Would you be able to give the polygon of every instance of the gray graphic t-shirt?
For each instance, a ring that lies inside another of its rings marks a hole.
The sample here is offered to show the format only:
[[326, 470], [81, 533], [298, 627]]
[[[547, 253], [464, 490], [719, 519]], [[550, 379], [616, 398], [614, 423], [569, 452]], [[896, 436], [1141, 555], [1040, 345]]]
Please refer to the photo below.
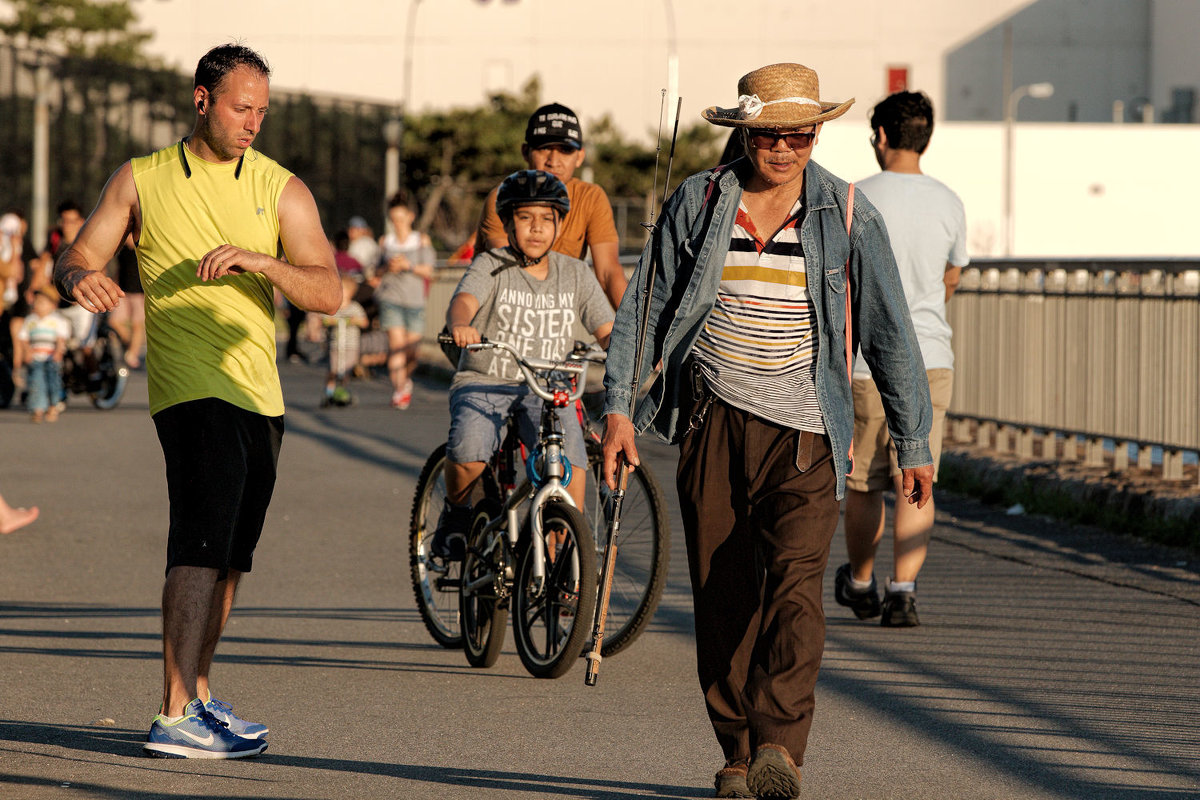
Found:
[[[591, 268], [585, 262], [551, 251], [547, 279], [539, 280], [517, 265], [504, 247], [483, 252], [476, 257], [456, 288], [455, 294], [466, 292], [479, 299], [480, 307], [471, 324], [488, 340], [508, 342], [525, 357], [559, 359], [568, 354], [575, 339], [575, 323], [577, 319], [589, 333], [614, 319], [613, 312]], [[474, 353], [463, 351], [451, 389], [467, 384], [520, 384], [524, 381], [515, 363], [507, 352], [491, 350]]]

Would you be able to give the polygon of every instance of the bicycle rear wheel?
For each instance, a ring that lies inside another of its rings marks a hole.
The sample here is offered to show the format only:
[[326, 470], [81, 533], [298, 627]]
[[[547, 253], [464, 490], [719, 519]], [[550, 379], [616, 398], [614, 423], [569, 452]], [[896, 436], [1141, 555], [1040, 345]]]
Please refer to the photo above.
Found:
[[[462, 647], [462, 639], [459, 615], [459, 595], [462, 562], [458, 561], [435, 559], [430, 554], [430, 539], [437, 525], [446, 497], [443, 469], [446, 459], [446, 447], [444, 443], [434, 450], [421, 471], [413, 499], [409, 533], [410, 571], [416, 605], [423, 622], [435, 641], [447, 648]], [[489, 468], [481, 478], [479, 495], [498, 502], [500, 492]]]
[[[629, 646], [646, 628], [656, 609], [667, 579], [670, 543], [669, 519], [662, 491], [652, 472], [643, 464], [630, 473], [622, 505], [617, 556], [611, 589], [609, 608], [601, 652], [604, 657], [614, 655]], [[599, 562], [598, 570], [602, 565], [612, 512], [613, 492], [603, 483], [601, 458], [598, 448], [589, 448], [589, 479], [585, 502], [588, 521], [596, 535]]]
[[496, 502], [485, 500], [476, 506], [462, 566], [462, 589], [459, 596], [463, 647], [468, 662], [474, 667], [490, 667], [497, 661], [503, 645], [507, 621], [509, 596], [505, 575], [507, 563], [503, 529], [484, 532], [489, 521], [502, 513], [502, 507]]
[[89, 393], [94, 407], [103, 410], [110, 410], [118, 404], [123, 394], [127, 382], [129, 371], [124, 361], [125, 347], [117, 333], [110, 329], [96, 341], [93, 350], [96, 359], [99, 378], [95, 382], [89, 381]]
[[[527, 535], [520, 559], [513, 594], [513, 622], [515, 641], [522, 662], [531, 675], [542, 678], [556, 678], [566, 673], [579, 658], [590, 632], [594, 609], [597, 571], [594, 542], [586, 520], [578, 510], [565, 504], [551, 502], [542, 509], [543, 534], [546, 545], [546, 572], [544, 584], [538, 588], [533, 581], [534, 550]], [[552, 547], [555, 553], [552, 561], [549, 554]]]

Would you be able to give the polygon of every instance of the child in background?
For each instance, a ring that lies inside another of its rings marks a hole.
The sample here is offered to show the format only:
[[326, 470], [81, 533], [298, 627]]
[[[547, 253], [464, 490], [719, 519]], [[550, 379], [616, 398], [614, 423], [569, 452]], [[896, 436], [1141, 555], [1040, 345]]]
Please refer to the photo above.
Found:
[[417, 365], [419, 346], [424, 333], [427, 285], [434, 275], [435, 254], [429, 236], [413, 229], [418, 214], [401, 191], [388, 200], [388, 217], [392, 230], [381, 239], [383, 272], [375, 291], [375, 299], [379, 306], [381, 327], [386, 331], [388, 339], [388, 371], [393, 384], [392, 407], [402, 410], [408, 408], [412, 398], [413, 384], [412, 378]]
[[343, 301], [337, 313], [324, 317], [324, 324], [329, 330], [329, 366], [322, 406], [348, 406], [354, 401], [346, 384], [348, 375], [353, 369], [358, 360], [361, 331], [369, 324], [364, 308], [353, 299], [358, 288], [358, 281], [348, 275], [341, 278]]
[[28, 406], [34, 423], [55, 422], [59, 414], [57, 403], [62, 396], [62, 362], [71, 332], [70, 323], [57, 312], [58, 296], [52, 286], [43, 286], [35, 296], [32, 309], [18, 335], [23, 345], [24, 360], [27, 366]]

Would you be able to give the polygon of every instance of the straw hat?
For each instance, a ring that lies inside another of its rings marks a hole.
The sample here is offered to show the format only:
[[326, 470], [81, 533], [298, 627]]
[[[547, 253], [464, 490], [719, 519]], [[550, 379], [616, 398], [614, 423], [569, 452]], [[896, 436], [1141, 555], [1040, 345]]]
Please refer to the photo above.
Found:
[[843, 103], [820, 101], [818, 75], [813, 69], [797, 64], [784, 63], [766, 66], [745, 75], [738, 82], [739, 103], [737, 108], [726, 109], [712, 106], [701, 114], [709, 123], [724, 126], [773, 129], [796, 128], [823, 122], [842, 116], [854, 102], [853, 98]]

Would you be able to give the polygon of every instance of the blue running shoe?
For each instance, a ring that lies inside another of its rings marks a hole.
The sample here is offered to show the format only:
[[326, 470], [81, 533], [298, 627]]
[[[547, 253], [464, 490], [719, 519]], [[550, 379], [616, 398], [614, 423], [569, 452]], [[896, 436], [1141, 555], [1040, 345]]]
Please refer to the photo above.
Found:
[[265, 738], [269, 731], [267, 726], [259, 723], [255, 723], [244, 720], [234, 714], [230, 705], [215, 698], [210, 695], [209, 701], [204, 704], [205, 709], [233, 733], [244, 738], [253, 739], [260, 739]]
[[236, 735], [206, 710], [203, 704], [197, 697], [186, 706], [184, 716], [178, 722], [166, 723], [161, 715], [156, 716], [148, 734], [144, 749], [148, 756], [167, 758], [185, 758], [228, 759], [257, 756], [267, 748], [267, 742], [260, 739], [249, 739]]

